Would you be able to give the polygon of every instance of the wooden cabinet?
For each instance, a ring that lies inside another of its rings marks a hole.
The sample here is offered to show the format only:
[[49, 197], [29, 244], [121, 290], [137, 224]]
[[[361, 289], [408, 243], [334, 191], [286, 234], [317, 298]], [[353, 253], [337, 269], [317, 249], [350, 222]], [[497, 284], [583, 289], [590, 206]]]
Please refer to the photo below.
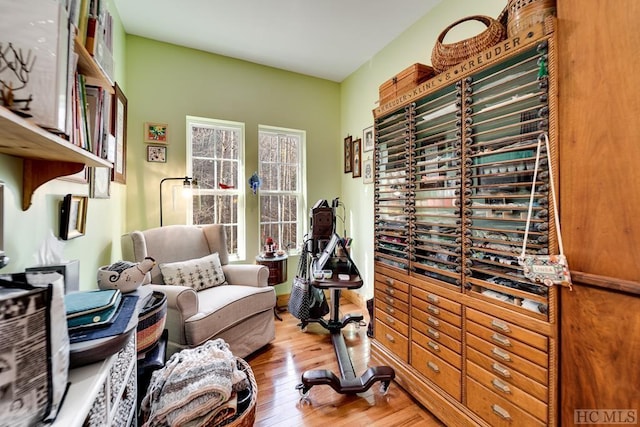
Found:
[[[112, 168], [112, 163], [97, 156], [51, 133], [44, 130], [31, 122], [20, 117], [0, 105], [0, 153], [16, 156], [24, 159], [22, 209], [26, 210], [30, 205], [33, 192], [41, 185], [52, 179], [76, 173], [82, 170], [85, 166], [106, 167]], [[79, 56], [79, 72], [87, 75], [92, 83], [112, 90], [111, 84], [82, 45], [76, 41], [75, 48]]]
[[[373, 357], [396, 368], [398, 382], [445, 423], [459, 425], [521, 425], [544, 426], [557, 424], [557, 310], [558, 290], [527, 280], [517, 259], [522, 249], [530, 201], [533, 196], [532, 219], [528, 231], [527, 254], [547, 254], [558, 250], [552, 206], [549, 202], [549, 162], [557, 163], [557, 71], [554, 34], [548, 26], [509, 40], [428, 81], [374, 111], [376, 135], [375, 204], [375, 338], [373, 342]], [[535, 190], [531, 197], [537, 149], [543, 133], [549, 136], [551, 152], [542, 149]]]
[[[560, 210], [564, 243], [574, 283], [573, 292], [562, 288], [560, 320], [561, 326], [560, 370], [561, 420], [564, 425], [574, 425], [579, 410], [609, 410], [588, 413], [596, 425], [607, 425], [614, 421], [625, 421], [627, 410], [636, 410], [635, 417], [626, 420], [630, 426], [639, 423], [640, 405], [640, 268], [640, 167], [639, 122], [640, 57], [632, 52], [640, 43], [640, 34], [636, 30], [640, 14], [640, 3], [634, 0], [620, 0], [612, 7], [596, 0], [558, 0], [558, 49], [563, 54], [559, 66], [559, 85], [562, 95], [559, 111], [560, 158], [571, 158], [560, 163]], [[616, 419], [613, 410], [620, 410], [625, 417]]]

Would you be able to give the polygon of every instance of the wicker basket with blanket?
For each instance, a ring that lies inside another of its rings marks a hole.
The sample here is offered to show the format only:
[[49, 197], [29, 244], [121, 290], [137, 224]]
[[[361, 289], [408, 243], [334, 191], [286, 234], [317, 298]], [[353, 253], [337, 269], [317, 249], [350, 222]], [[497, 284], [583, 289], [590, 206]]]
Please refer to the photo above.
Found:
[[257, 396], [257, 386], [252, 372], [248, 364], [243, 360], [233, 356], [226, 342], [221, 339], [210, 340], [195, 348], [183, 350], [171, 356], [164, 367], [154, 372], [147, 392], [142, 401], [141, 408], [143, 427], [174, 425], [185, 425], [203, 427], [231, 426], [236, 427], [252, 426], [255, 419], [255, 408]]

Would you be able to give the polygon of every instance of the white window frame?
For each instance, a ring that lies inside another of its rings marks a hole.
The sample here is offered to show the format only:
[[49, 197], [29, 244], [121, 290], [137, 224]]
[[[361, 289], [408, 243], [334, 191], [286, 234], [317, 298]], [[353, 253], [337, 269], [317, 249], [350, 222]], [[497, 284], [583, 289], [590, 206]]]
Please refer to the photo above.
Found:
[[[269, 191], [261, 188], [259, 191], [259, 196], [276, 195], [297, 195], [298, 199], [298, 206], [296, 231], [297, 239], [296, 246], [288, 249], [289, 254], [294, 255], [300, 253], [303, 238], [307, 231], [308, 218], [307, 217], [307, 203], [306, 160], [306, 131], [302, 130], [271, 126], [267, 125], [258, 125], [258, 143], [257, 147], [258, 167], [259, 176], [261, 165], [259, 152], [260, 150], [260, 135], [262, 132], [276, 134], [294, 134], [298, 136], [300, 140], [299, 152], [298, 154], [299, 164], [297, 181], [299, 184], [298, 192], [286, 191]], [[260, 236], [262, 212], [260, 212], [262, 204], [260, 199], [258, 203], [259, 212], [258, 217], [258, 235]], [[260, 247], [265, 242], [260, 242]]]
[[[228, 121], [192, 116], [186, 116], [186, 168], [188, 176], [193, 176], [192, 162], [193, 162], [191, 132], [193, 127], [225, 128], [240, 131], [240, 140], [238, 148], [238, 166], [237, 170], [238, 174], [237, 180], [238, 184], [238, 188], [230, 189], [206, 189], [196, 188], [192, 197], [198, 197], [201, 195], [223, 195], [236, 194], [238, 203], [237, 206], [238, 211], [237, 216], [238, 221], [236, 225], [237, 229], [237, 254], [229, 254], [229, 259], [233, 261], [242, 261], [246, 260], [246, 216], [245, 212], [246, 198], [244, 182], [245, 170], [245, 124], [241, 122]], [[193, 203], [189, 203], [187, 209], [187, 224], [193, 224]]]

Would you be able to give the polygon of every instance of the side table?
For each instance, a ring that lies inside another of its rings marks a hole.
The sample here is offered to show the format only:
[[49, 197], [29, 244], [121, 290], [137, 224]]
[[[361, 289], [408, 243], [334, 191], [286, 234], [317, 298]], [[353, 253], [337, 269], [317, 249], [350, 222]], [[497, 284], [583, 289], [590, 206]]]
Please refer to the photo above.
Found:
[[[285, 253], [284, 255], [278, 255], [270, 257], [259, 255], [255, 258], [257, 264], [266, 266], [269, 270], [268, 285], [273, 286], [286, 282], [287, 278], [287, 261], [288, 257]], [[282, 318], [278, 315], [278, 311], [283, 311], [285, 307], [278, 307], [277, 304], [274, 308], [274, 315], [278, 320], [282, 321]]]

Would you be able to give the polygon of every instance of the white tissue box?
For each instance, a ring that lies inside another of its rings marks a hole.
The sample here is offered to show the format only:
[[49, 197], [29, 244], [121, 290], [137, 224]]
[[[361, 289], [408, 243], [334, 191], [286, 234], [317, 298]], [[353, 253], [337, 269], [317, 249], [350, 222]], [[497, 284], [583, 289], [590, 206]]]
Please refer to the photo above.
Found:
[[38, 272], [56, 272], [64, 276], [64, 282], [65, 294], [71, 292], [79, 290], [79, 260], [73, 260], [57, 265], [39, 266], [26, 268], [25, 272], [29, 273]]

